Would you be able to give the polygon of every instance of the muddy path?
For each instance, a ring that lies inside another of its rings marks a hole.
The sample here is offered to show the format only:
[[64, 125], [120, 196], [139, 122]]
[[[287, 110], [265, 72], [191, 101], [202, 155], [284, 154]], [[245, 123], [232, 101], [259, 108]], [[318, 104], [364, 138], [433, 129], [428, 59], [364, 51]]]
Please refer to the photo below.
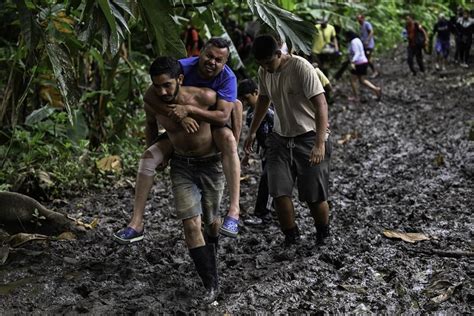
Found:
[[[330, 108], [333, 149], [331, 176], [331, 236], [327, 245], [320, 248], [314, 246], [315, 232], [308, 210], [302, 204], [296, 203], [297, 221], [303, 236], [303, 244], [290, 249], [282, 248], [283, 237], [275, 219], [267, 226], [242, 226], [238, 239], [222, 238], [219, 254], [221, 293], [218, 306], [206, 306], [199, 301], [201, 286], [185, 247], [180, 223], [174, 217], [169, 178], [165, 175], [153, 188], [150, 202], [146, 211], [146, 237], [143, 242], [129, 246], [118, 245], [111, 238], [112, 233], [128, 221], [133, 195], [131, 182], [113, 183], [108, 191], [55, 201], [48, 206], [88, 221], [99, 218], [100, 225], [78, 240], [28, 243], [11, 251], [8, 261], [0, 269], [0, 314], [21, 313], [95, 314], [179, 312], [246, 313], [260, 312], [279, 313], [323, 312], [328, 313], [399, 313], [442, 312], [448, 314], [471, 313], [474, 301], [473, 282], [473, 219], [474, 155], [472, 138], [474, 114], [474, 72], [451, 65], [441, 75], [431, 70], [424, 76], [412, 77], [400, 54], [384, 59], [383, 75], [372, 81], [383, 86], [384, 97], [378, 103], [365, 91], [364, 102], [358, 105], [348, 102], [349, 85], [347, 81], [337, 83], [337, 96]], [[260, 166], [256, 160], [243, 174], [249, 176], [242, 183], [242, 212], [252, 212]], [[413, 243], [387, 238], [382, 234], [386, 229], [409, 233], [424, 233], [430, 240]]]

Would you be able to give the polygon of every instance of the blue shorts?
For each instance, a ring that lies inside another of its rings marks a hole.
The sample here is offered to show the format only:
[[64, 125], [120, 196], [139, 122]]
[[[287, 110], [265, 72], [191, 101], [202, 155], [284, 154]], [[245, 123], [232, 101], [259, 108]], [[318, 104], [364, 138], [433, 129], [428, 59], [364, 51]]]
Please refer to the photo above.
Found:
[[438, 55], [440, 54], [445, 58], [447, 58], [449, 56], [449, 52], [450, 46], [449, 39], [448, 41], [444, 41], [439, 39], [438, 38], [435, 45], [435, 49]]
[[177, 216], [178, 219], [182, 220], [201, 215], [203, 222], [207, 225], [212, 224], [218, 216], [225, 183], [222, 168], [220, 152], [219, 154], [207, 157], [186, 157], [175, 154], [171, 157], [170, 168], [170, 174]]
[[311, 165], [309, 161], [311, 151], [314, 145], [316, 132], [312, 131], [295, 137], [283, 137], [273, 132], [267, 136], [267, 165], [269, 193], [274, 198], [285, 196], [292, 196], [294, 186], [297, 181], [299, 200], [310, 203], [327, 201], [328, 197], [330, 159], [332, 148], [330, 141], [326, 141], [325, 146], [326, 151], [324, 160], [317, 165]]

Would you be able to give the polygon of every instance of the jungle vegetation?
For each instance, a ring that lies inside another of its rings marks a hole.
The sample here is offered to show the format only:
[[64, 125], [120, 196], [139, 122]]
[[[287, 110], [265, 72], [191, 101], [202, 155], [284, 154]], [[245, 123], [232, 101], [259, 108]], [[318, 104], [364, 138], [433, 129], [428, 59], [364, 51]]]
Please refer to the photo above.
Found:
[[363, 12], [374, 25], [378, 45], [382, 50], [389, 51], [402, 41], [401, 34], [406, 14], [411, 13], [430, 29], [441, 11], [450, 17], [457, 5], [466, 5], [466, 1], [381, 1], [249, 0], [245, 1], [227, 0], [140, 0], [136, 1], [118, 0], [4, 0], [0, 6], [0, 154], [0, 189], [26, 193], [36, 197], [54, 197], [69, 192], [99, 188], [135, 175], [138, 159], [144, 148], [144, 113], [142, 109], [142, 96], [150, 82], [147, 71], [152, 60], [159, 55], [185, 56], [182, 34], [189, 22], [197, 27], [203, 40], [215, 36], [223, 36], [233, 41], [231, 66], [235, 69], [244, 69], [249, 76], [255, 75], [255, 65], [250, 58], [242, 60], [235, 50], [239, 40], [232, 30], [226, 30], [224, 19], [232, 19], [242, 28], [256, 20], [263, 28], [278, 33], [294, 50], [308, 52], [311, 46], [315, 21], [325, 18], [341, 29], [357, 28], [355, 16]]

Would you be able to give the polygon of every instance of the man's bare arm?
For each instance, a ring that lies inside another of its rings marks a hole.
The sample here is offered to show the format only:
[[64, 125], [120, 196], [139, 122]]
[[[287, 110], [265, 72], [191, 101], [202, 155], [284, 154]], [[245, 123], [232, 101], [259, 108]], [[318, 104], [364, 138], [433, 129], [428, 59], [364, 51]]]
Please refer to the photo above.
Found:
[[328, 114], [327, 103], [323, 92], [311, 98], [310, 100], [314, 107], [316, 112], [315, 116], [316, 124], [316, 136], [315, 143], [312, 150], [310, 160], [311, 164], [318, 164], [324, 159], [325, 153], [325, 140], [326, 132], [328, 124]]
[[218, 99], [216, 109], [212, 110], [204, 109], [196, 106], [190, 105], [181, 105], [177, 104], [169, 105], [168, 106], [172, 111], [169, 116], [178, 121], [182, 119], [187, 116], [189, 116], [199, 121], [203, 121], [219, 126], [224, 126], [228, 121], [235, 103], [227, 101], [222, 99]]

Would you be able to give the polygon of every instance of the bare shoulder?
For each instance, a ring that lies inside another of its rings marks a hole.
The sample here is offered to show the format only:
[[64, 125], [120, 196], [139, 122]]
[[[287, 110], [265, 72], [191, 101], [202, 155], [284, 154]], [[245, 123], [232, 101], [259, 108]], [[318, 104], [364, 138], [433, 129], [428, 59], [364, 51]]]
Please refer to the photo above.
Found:
[[187, 87], [190, 88], [189, 92], [193, 95], [198, 103], [209, 106], [215, 104], [217, 100], [217, 93], [213, 90], [209, 88], [199, 87]]
[[146, 91], [143, 98], [145, 102], [149, 104], [153, 104], [157, 101], [157, 97], [153, 89], [153, 86], [150, 86]]

